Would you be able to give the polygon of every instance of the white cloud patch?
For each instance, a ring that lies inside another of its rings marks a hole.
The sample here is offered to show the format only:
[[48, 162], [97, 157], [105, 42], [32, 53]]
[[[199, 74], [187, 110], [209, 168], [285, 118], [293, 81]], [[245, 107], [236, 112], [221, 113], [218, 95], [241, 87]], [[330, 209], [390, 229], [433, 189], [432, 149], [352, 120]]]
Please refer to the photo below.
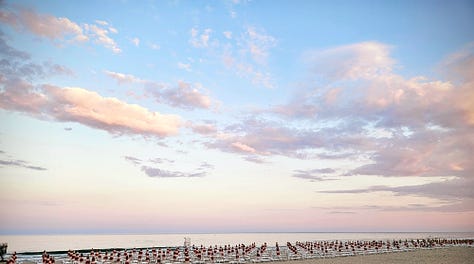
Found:
[[198, 32], [200, 31], [196, 28], [192, 28], [190, 31], [191, 38], [190, 38], [189, 42], [193, 47], [198, 48], [205, 48], [209, 47], [210, 41], [210, 36], [212, 32], [212, 29], [207, 28], [202, 32]]
[[269, 49], [276, 45], [276, 40], [273, 36], [269, 35], [262, 31], [258, 31], [255, 27], [248, 27], [245, 35], [245, 39], [247, 47], [246, 47], [252, 58], [256, 63], [261, 64], [265, 64], [269, 55]]
[[100, 44], [111, 50], [115, 53], [121, 53], [122, 51], [118, 46], [116, 42], [109, 36], [109, 32], [110, 33], [108, 29], [100, 26], [100, 25], [89, 24], [85, 24], [84, 27], [85, 29], [94, 41], [95, 43]]
[[227, 39], [232, 39], [232, 32], [230, 31], [224, 31], [223, 34]]
[[132, 39], [131, 42], [137, 47], [139, 47], [140, 43], [140, 39], [136, 37]]
[[177, 65], [179, 69], [185, 70], [189, 72], [190, 70], [191, 72], [191, 65], [190, 63], [186, 63], [178, 62]]

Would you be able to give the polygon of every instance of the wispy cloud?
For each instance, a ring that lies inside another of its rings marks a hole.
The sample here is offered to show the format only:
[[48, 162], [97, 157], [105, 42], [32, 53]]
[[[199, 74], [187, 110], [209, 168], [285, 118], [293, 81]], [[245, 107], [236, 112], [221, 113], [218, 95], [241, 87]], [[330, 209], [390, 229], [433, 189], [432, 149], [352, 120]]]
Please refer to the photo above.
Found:
[[102, 45], [111, 50], [115, 53], [121, 53], [122, 51], [118, 46], [114, 39], [113, 39], [109, 36], [110, 30], [107, 28], [99, 26], [101, 25], [89, 24], [84, 24], [84, 28], [95, 42]]
[[142, 166], [141, 169], [144, 173], [150, 177], [165, 178], [188, 178], [203, 177], [207, 174], [204, 172], [196, 172], [188, 173], [176, 171], [172, 171], [164, 170], [157, 168], [146, 166]]
[[0, 166], [15, 167], [25, 168], [35, 170], [42, 171], [47, 170], [47, 169], [43, 167], [30, 165], [28, 162], [21, 160], [0, 160]]
[[217, 131], [216, 125], [211, 123], [196, 123], [188, 122], [187, 127], [189, 127], [193, 132], [204, 135], [212, 135], [216, 133]]
[[212, 32], [212, 29], [208, 28], [200, 32], [199, 29], [193, 27], [190, 31], [190, 38], [189, 42], [193, 47], [198, 48], [205, 48], [209, 47], [210, 43], [210, 36]]
[[163, 101], [173, 106], [190, 110], [197, 108], [210, 109], [212, 102], [209, 96], [203, 94], [201, 91], [203, 88], [200, 83], [191, 84], [183, 81], [179, 81], [177, 85], [171, 88], [157, 89], [152, 88], [147, 90], [157, 101], [161, 102]]
[[139, 47], [140, 43], [140, 39], [136, 37], [132, 39], [131, 42], [137, 47]]
[[206, 162], [202, 162], [196, 170], [192, 172], [185, 172], [165, 169], [156, 167], [159, 165], [163, 166], [164, 161], [168, 163], [174, 163], [174, 161], [168, 159], [158, 158], [154, 158], [145, 160], [130, 156], [124, 156], [125, 160], [140, 168], [140, 170], [150, 177], [157, 178], [193, 178], [204, 177], [208, 174], [209, 170], [214, 169], [214, 166]]
[[199, 83], [195, 83], [193, 84], [182, 81], [178, 81], [177, 85], [173, 86], [169, 84], [162, 83], [141, 79], [132, 75], [109, 71], [104, 71], [107, 75], [117, 81], [119, 84], [130, 83], [140, 84], [144, 86], [146, 95], [151, 96], [157, 101], [161, 103], [165, 103], [172, 106], [189, 110], [192, 110], [196, 108], [207, 109], [211, 108], [213, 102], [211, 98], [203, 93], [204, 87]]
[[269, 55], [269, 51], [268, 50], [276, 45], [276, 40], [273, 36], [269, 35], [262, 31], [258, 31], [255, 27], [248, 27], [245, 36], [244, 40], [246, 41], [247, 49], [251, 56], [254, 61], [260, 64], [266, 63]]
[[302, 170], [295, 170], [293, 176], [293, 177], [314, 181], [328, 181], [333, 180], [335, 179], [329, 178], [328, 179], [328, 174], [333, 174], [337, 171], [331, 168], [324, 168], [322, 169]]
[[106, 70], [105, 69], [104, 73], [116, 81], [117, 81], [118, 84], [133, 83], [146, 83], [146, 81], [129, 74], [120, 73]]
[[182, 69], [187, 71], [191, 71], [191, 64], [187, 63], [178, 62], [177, 65], [179, 69]]
[[0, 167], [13, 167], [30, 169], [32, 170], [43, 171], [47, 170], [46, 168], [39, 166], [32, 165], [32, 164], [24, 160], [17, 159], [13, 159], [3, 151], [0, 151], [0, 155], [4, 156], [8, 156], [5, 158], [1, 158], [0, 161]]

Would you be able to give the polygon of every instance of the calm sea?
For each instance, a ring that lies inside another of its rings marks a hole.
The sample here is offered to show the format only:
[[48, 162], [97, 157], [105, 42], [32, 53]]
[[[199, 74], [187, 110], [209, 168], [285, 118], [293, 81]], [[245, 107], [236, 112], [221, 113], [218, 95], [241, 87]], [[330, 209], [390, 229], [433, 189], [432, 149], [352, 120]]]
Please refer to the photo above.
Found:
[[446, 238], [474, 238], [474, 232], [462, 233], [457, 232], [455, 233], [421, 233], [412, 232], [408, 233], [231, 233], [209, 234], [151, 234], [145, 235], [141, 234], [125, 235], [119, 234], [111, 235], [16, 235], [0, 236], [0, 243], [4, 242], [8, 243], [8, 253], [16, 252], [21, 253], [25, 252], [58, 251], [72, 249], [77, 250], [81, 249], [132, 248], [160, 247], [169, 246], [183, 246], [185, 237], [191, 238], [191, 244], [208, 246], [215, 245], [233, 245], [242, 243], [247, 244], [254, 243], [261, 244], [266, 242], [272, 247], [276, 241], [281, 245], [285, 245], [287, 242], [325, 240], [383, 240], [392, 239], [433, 238], [437, 237]]

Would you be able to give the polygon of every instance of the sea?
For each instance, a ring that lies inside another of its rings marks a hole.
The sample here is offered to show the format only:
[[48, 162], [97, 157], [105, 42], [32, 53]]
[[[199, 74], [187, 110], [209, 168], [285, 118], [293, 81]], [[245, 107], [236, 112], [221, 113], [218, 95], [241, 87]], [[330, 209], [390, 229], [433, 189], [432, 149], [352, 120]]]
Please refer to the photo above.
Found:
[[192, 245], [202, 246], [249, 244], [254, 243], [260, 245], [266, 242], [270, 246], [274, 246], [277, 241], [281, 245], [286, 245], [286, 242], [329, 240], [397, 240], [427, 238], [474, 239], [474, 232], [384, 232], [342, 233], [318, 232], [316, 233], [228, 233], [206, 234], [109, 234], [62, 235], [0, 235], [0, 243], [8, 243], [8, 255], [14, 252], [21, 253], [41, 252], [45, 250], [49, 252], [55, 251], [121, 248], [144, 248], [184, 246], [185, 237], [189, 239]]

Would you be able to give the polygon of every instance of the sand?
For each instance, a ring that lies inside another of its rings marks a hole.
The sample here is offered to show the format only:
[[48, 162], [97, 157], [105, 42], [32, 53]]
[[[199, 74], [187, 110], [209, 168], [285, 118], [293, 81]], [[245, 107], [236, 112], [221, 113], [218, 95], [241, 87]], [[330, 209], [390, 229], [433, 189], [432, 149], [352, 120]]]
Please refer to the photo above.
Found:
[[361, 264], [366, 263], [371, 264], [380, 263], [392, 264], [390, 263], [418, 264], [474, 264], [474, 247], [449, 247], [451, 248], [433, 249], [423, 249], [414, 251], [406, 252], [393, 253], [379, 254], [358, 256], [342, 257], [322, 259], [313, 259], [284, 262], [288, 264]]

